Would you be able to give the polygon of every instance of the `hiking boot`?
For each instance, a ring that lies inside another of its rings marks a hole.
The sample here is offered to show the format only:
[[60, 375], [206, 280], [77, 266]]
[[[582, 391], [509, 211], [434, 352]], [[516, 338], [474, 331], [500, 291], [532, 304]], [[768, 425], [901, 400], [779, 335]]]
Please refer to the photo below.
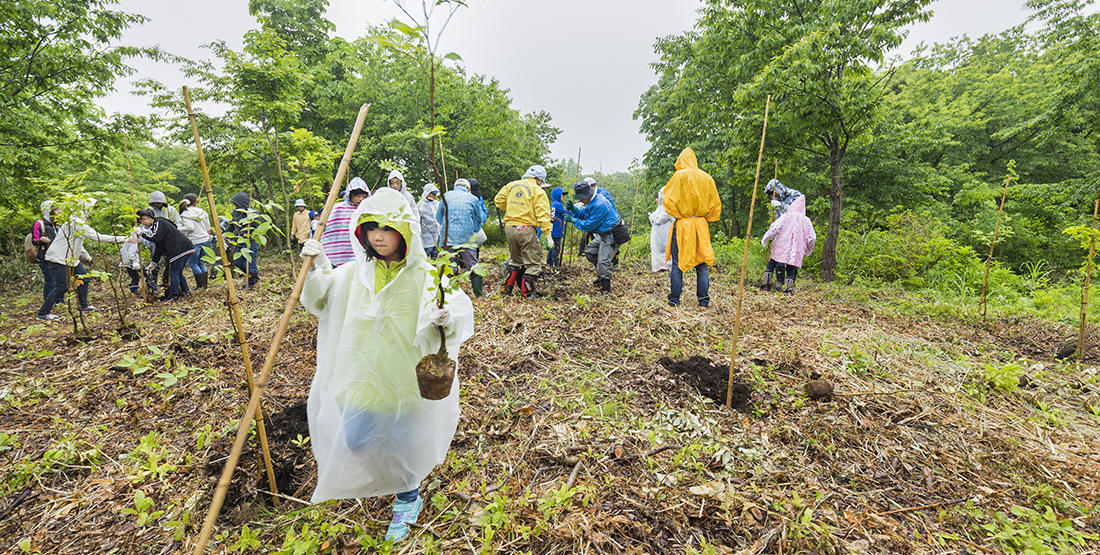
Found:
[[603, 278], [598, 281], [600, 282], [601, 294], [608, 295], [611, 291], [611, 278]]
[[535, 283], [537, 278], [530, 276], [524, 276], [521, 285], [521, 294], [524, 299], [531, 299], [535, 294]]
[[247, 288], [251, 289], [255, 287], [259, 282], [258, 274], [249, 274], [248, 283]]
[[40, 321], [51, 321], [58, 320], [60, 317], [54, 314], [48, 314], [44, 315], [39, 315], [35, 318]]
[[[508, 275], [505, 284], [504, 295], [511, 295], [517, 282], [521, 282], [523, 277], [524, 270], [519, 268], [509, 266], [508, 269]], [[522, 282], [521, 284], [521, 290], [522, 288]]]
[[396, 501], [393, 507], [393, 516], [385, 536], [385, 540], [391, 540], [395, 543], [399, 542], [405, 539], [409, 536], [410, 532], [409, 524], [415, 524], [422, 506], [422, 497], [418, 496], [415, 501], [410, 502]]

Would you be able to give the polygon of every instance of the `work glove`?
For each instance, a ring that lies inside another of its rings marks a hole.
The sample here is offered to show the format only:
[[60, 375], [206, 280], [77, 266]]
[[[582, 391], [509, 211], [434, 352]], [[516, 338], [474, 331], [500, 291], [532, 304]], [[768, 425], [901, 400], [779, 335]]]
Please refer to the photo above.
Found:
[[326, 270], [331, 269], [332, 265], [325, 253], [321, 243], [314, 239], [309, 239], [304, 242], [301, 252], [301, 257], [312, 256], [312, 269]]
[[555, 243], [552, 237], [546, 237], [547, 245], [547, 250], [553, 250], [555, 246]]
[[159, 268], [159, 264], [156, 262], [151, 262], [146, 265], [145, 270], [148, 272], [154, 272]]
[[429, 315], [429, 320], [433, 325], [445, 328], [453, 322], [453, 316], [451, 308], [445, 305], [443, 308], [434, 307]]
[[575, 210], [580, 211], [584, 209], [585, 206], [586, 205], [580, 202], [574, 202], [573, 206]]
[[565, 222], [567, 223], [571, 223], [574, 221], [574, 217], [570, 214], [566, 214], [564, 218]]
[[781, 207], [781, 202], [777, 200], [773, 199], [772, 201], [771, 199], [771, 206], [776, 209], [782, 208]]
[[140, 271], [141, 269], [140, 263], [138, 262], [134, 262], [131, 267], [132, 269], [136, 271]]

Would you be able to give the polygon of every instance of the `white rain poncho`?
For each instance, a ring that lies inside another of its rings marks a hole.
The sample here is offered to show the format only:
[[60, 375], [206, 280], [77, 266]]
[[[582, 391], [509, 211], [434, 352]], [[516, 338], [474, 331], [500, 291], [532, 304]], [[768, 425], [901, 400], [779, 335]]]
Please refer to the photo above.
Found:
[[663, 205], [663, 188], [657, 197], [657, 208], [648, 215], [651, 223], [651, 271], [671, 270], [671, 262], [665, 260], [668, 240], [671, 234], [672, 225], [675, 221], [674, 217], [669, 216]]
[[[459, 420], [458, 376], [448, 397], [435, 402], [420, 397], [414, 366], [423, 356], [437, 351], [439, 343], [438, 329], [427, 321], [433, 305], [431, 270], [422, 243], [419, 220], [398, 191], [382, 187], [360, 204], [352, 218], [353, 230], [364, 218], [405, 230], [407, 248], [406, 265], [383, 287], [375, 293], [376, 269], [381, 262], [367, 259], [365, 249], [352, 231], [355, 260], [334, 270], [310, 270], [301, 297], [303, 306], [318, 317], [317, 367], [308, 399], [308, 414], [311, 444], [318, 466], [318, 483], [311, 502], [401, 493], [415, 489], [436, 465], [444, 461]], [[446, 297], [454, 319], [446, 331], [449, 357], [457, 362], [459, 345], [473, 334], [473, 312], [471, 300], [459, 290]]]

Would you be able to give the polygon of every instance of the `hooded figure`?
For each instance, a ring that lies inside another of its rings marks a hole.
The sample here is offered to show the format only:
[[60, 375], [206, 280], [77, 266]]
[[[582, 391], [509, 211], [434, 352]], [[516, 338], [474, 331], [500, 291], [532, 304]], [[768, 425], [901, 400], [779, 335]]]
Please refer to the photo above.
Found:
[[169, 203], [164, 193], [160, 191], [155, 191], [151, 193], [149, 201], [149, 209], [153, 210], [155, 217], [168, 219], [179, 228], [182, 225], [180, 213]]
[[211, 238], [210, 219], [205, 210], [197, 206], [198, 199], [196, 194], [187, 194], [184, 198], [185, 208], [180, 214], [182, 224], [178, 228], [193, 244], [195, 251], [188, 257], [187, 264], [191, 270], [198, 288], [207, 288], [209, 274], [205, 264], [202, 259], [205, 253], [204, 249], [210, 246]]
[[685, 148], [675, 162], [676, 171], [664, 189], [662, 204], [668, 214], [676, 219], [666, 252], [666, 260], [672, 260], [674, 266], [670, 272], [671, 290], [668, 300], [670, 305], [679, 306], [683, 272], [697, 268], [697, 296], [700, 306], [707, 306], [709, 302], [709, 281], [708, 266], [714, 263], [714, 253], [711, 246], [708, 222], [717, 222], [721, 212], [721, 203], [713, 177], [698, 168], [696, 157], [691, 148]]
[[[395, 169], [390, 172], [387, 178], [387, 186], [400, 192], [409, 204], [411, 210], [415, 213], [418, 211], [416, 202], [413, 196], [408, 190], [405, 180], [401, 172]], [[398, 182], [393, 181], [396, 178]]]
[[[318, 317], [317, 365], [308, 400], [308, 415], [312, 449], [318, 465], [317, 486], [311, 499], [314, 504], [328, 500], [399, 494], [388, 536], [415, 521], [420, 505], [417, 489], [433, 468], [444, 461], [459, 419], [459, 385], [457, 375], [449, 395], [438, 402], [422, 399], [414, 367], [423, 356], [437, 351], [440, 339], [438, 323], [444, 326], [449, 357], [457, 363], [460, 344], [474, 334], [472, 301], [459, 289], [446, 295], [450, 317], [439, 318], [431, 270], [423, 248], [419, 217], [410, 212], [402, 194], [382, 187], [358, 207], [353, 216], [357, 237], [352, 244], [356, 260], [333, 270], [321, 254], [315, 259], [301, 295], [302, 305]], [[366, 241], [373, 228], [398, 230], [403, 240], [404, 258], [387, 263]]]
[[351, 218], [359, 203], [369, 196], [369, 191], [366, 183], [359, 177], [355, 177], [350, 182], [344, 194], [344, 200], [335, 204], [331, 210], [322, 235], [320, 239], [327, 257], [334, 267], [338, 267], [355, 259], [351, 241]]
[[788, 211], [777, 219], [769, 228], [760, 242], [766, 247], [767, 242], [773, 239], [771, 258], [766, 269], [764, 289], [770, 291], [772, 271], [778, 271], [778, 283], [785, 283], [785, 294], [793, 294], [793, 286], [804, 257], [812, 252], [816, 243], [816, 233], [812, 222], [805, 214], [806, 197], [800, 194], [791, 203]]
[[555, 246], [549, 250], [546, 264], [549, 266], [560, 266], [563, 243], [561, 240], [564, 236], [565, 230], [565, 223], [566, 209], [562, 201], [564, 191], [562, 187], [554, 187], [551, 193], [551, 213], [552, 225], [551, 236], [554, 240]]
[[234, 206], [232, 214], [232, 223], [231, 230], [237, 237], [235, 241], [232, 258], [234, 266], [249, 275], [247, 288], [253, 288], [258, 282], [258, 256], [259, 244], [252, 236], [255, 226], [256, 215], [250, 211], [250, 196], [244, 192], [238, 192], [231, 197], [231, 202]]
[[777, 218], [785, 214], [794, 200], [803, 195], [801, 192], [788, 187], [783, 184], [776, 179], [772, 179], [767, 184], [764, 191], [766, 195], [771, 201], [771, 205], [776, 211]]
[[656, 272], [670, 269], [671, 265], [670, 261], [666, 260], [666, 253], [671, 229], [675, 219], [668, 215], [663, 205], [663, 190], [657, 194], [657, 208], [648, 215], [651, 223], [651, 271]]
[[[421, 199], [418, 205], [418, 212], [425, 245], [425, 249], [431, 259], [435, 259], [438, 254], [438, 249], [437, 244], [439, 240], [440, 230], [440, 225], [435, 221], [435, 216], [440, 204], [438, 197], [439, 189], [433, 183], [426, 183], [423, 188]], [[428, 198], [435, 193], [436, 199]]]

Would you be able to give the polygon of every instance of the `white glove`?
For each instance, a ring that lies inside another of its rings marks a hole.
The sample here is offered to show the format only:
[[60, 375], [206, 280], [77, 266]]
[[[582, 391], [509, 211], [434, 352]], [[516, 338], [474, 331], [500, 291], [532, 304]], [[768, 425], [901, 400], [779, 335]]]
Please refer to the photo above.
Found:
[[586, 205], [580, 202], [575, 202], [573, 206], [574, 206], [575, 209], [579, 211], [584, 209]]
[[429, 320], [434, 326], [447, 327], [453, 322], [453, 315], [450, 307], [445, 305], [443, 308], [433, 307], [432, 311], [429, 316]]
[[134, 262], [132, 265], [132, 269], [136, 271], [140, 271], [141, 267], [139, 262]]
[[549, 250], [550, 250], [554, 249], [555, 245], [555, 243], [552, 237], [547, 237], [548, 249]]
[[771, 201], [771, 206], [776, 209], [779, 209], [782, 205], [780, 201], [774, 199], [772, 200]]
[[159, 268], [159, 264], [156, 262], [150, 262], [150, 263], [146, 265], [145, 270], [149, 272], [154, 272]]
[[313, 269], [327, 270], [332, 268], [332, 264], [324, 252], [322, 244], [318, 241], [314, 239], [309, 239], [304, 242], [301, 252], [301, 257], [313, 256], [312, 263]]

